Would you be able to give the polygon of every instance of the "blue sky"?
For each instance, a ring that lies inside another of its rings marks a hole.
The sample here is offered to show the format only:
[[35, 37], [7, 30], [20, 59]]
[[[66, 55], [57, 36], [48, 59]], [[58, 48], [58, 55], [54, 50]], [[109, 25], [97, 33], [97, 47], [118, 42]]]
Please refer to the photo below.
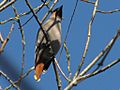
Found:
[[[81, 59], [85, 45], [85, 44], [87, 37], [87, 33], [88, 25], [92, 15], [92, 13], [94, 6], [90, 4], [83, 2], [79, 1], [77, 7], [72, 23], [69, 34], [67, 40], [67, 46], [68, 46], [71, 57], [71, 68], [72, 74], [73, 76]], [[82, 69], [84, 69], [100, 52], [108, 43], [113, 37], [117, 32], [118, 28], [120, 28], [120, 12], [115, 12], [117, 13], [109, 14], [105, 14], [97, 13], [94, 22], [92, 26], [91, 39], [89, 49], [85, 60], [85, 64]], [[14, 30], [11, 35], [10, 39], [5, 48], [4, 51], [1, 56], [0, 65], [0, 70], [4, 71], [14, 82], [18, 78], [20, 73], [22, 60], [22, 48], [20, 31], [19, 31], [17, 23], [16, 22]], [[80, 83], [75, 87], [74, 86], [73, 90], [119, 90], [120, 88], [120, 77], [119, 79], [120, 73], [120, 68], [119, 64], [117, 64], [110, 69], [98, 75], [88, 79]], [[57, 90], [56, 81], [53, 68], [52, 65], [51, 65], [46, 74], [42, 75], [41, 80], [40, 82], [36, 82], [33, 77], [34, 73], [34, 71], [33, 71], [23, 80], [21, 85], [23, 90]], [[28, 24], [23, 27], [24, 28], [26, 44], [25, 63], [25, 67], [24, 72], [28, 72], [27, 71], [30, 67], [34, 65], [34, 48], [36, 36], [39, 26], [35, 20], [34, 17]], [[63, 18], [64, 18], [62, 22], [62, 40], [64, 40], [69, 23], [75, 6], [76, 0], [59, 0], [59, 1], [55, 7], [55, 8], [60, 6], [63, 5]], [[100, 0], [98, 10], [107, 11], [116, 9], [120, 9], [120, 1], [118, 0], [117, 1], [111, 0]], [[120, 46], [119, 48], [120, 43], [120, 39], [118, 39], [112, 49], [105, 61], [104, 65], [110, 64], [109, 63], [118, 58], [120, 58]], [[14, 17], [13, 9], [10, 7], [0, 13], [0, 21], [10, 18], [10, 17]], [[24, 1], [25, 0], [19, 0], [14, 4], [18, 11], [18, 13], [22, 13], [29, 10]], [[9, 22], [3, 25], [0, 25], [0, 31], [2, 34], [4, 39], [6, 37], [8, 33], [11, 26], [12, 22]], [[65, 73], [67, 76], [68, 74], [67, 69], [67, 65], [66, 60], [65, 51], [63, 50], [62, 56], [60, 60], [60, 65]], [[8, 81], [7, 81], [2, 77], [0, 77], [0, 85], [4, 88], [9, 85]], [[41, 20], [47, 10], [45, 6], [38, 14], [37, 14], [40, 19]], [[40, 1], [39, 0], [35, 2], [36, 1], [29, 0], [33, 7], [40, 5]], [[63, 90], [67, 85], [67, 83], [60, 73], [62, 84]], [[21, 23], [27, 22], [25, 21], [33, 14], [31, 14], [21, 18]], [[58, 54], [56, 57], [59, 57], [59, 52]], [[1, 3], [2, 0], [0, 0]]]

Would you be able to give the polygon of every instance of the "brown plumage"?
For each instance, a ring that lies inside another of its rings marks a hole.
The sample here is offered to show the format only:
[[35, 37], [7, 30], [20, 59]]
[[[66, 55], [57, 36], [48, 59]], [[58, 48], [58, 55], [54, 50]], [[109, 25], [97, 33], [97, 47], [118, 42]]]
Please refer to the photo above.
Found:
[[39, 80], [41, 75], [43, 71], [46, 71], [49, 67], [51, 63], [53, 56], [56, 55], [60, 48], [61, 44], [61, 28], [62, 12], [62, 6], [59, 8], [55, 9], [50, 17], [43, 26], [43, 29], [46, 31], [50, 41], [50, 44], [47, 44], [49, 43], [45, 40], [47, 39], [45, 38], [43, 33], [42, 30], [39, 30], [37, 36], [36, 42], [35, 53], [35, 74], [34, 76], [35, 80], [39, 81], [37, 80]]

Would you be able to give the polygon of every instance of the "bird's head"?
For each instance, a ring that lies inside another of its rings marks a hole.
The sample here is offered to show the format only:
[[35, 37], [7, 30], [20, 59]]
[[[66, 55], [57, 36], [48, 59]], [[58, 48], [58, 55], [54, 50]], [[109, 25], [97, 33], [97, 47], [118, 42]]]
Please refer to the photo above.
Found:
[[55, 9], [54, 11], [53, 9], [52, 16], [53, 14], [55, 18], [58, 18], [62, 20], [62, 11], [63, 5], [61, 6], [60, 7]]

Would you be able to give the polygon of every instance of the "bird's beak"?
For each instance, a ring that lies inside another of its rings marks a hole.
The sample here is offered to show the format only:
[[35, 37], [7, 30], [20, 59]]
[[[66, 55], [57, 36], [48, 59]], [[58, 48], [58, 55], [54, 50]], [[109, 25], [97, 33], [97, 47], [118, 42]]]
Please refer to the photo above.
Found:
[[60, 7], [56, 9], [56, 15], [60, 17], [62, 20], [62, 11], [63, 5], [61, 6]]
[[57, 9], [57, 12], [62, 13], [62, 11], [63, 5], [61, 6]]
[[60, 17], [61, 20], [62, 18], [62, 11], [63, 5], [59, 7], [52, 11], [55, 15], [55, 16]]

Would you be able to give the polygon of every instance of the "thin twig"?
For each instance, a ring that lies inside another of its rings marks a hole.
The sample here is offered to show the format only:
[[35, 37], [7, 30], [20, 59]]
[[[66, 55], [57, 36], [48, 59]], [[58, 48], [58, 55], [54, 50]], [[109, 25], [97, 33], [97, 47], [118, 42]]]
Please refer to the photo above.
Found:
[[0, 8], [0, 13], [2, 11], [17, 1], [15, 0], [11, 0], [11, 1]]
[[0, 70], [0, 76], [1, 74], [4, 78], [5, 76], [5, 79], [9, 82], [10, 82], [11, 85], [18, 90], [20, 90], [18, 86], [14, 84], [14, 83], [5, 73]]
[[94, 4], [96, 3], [91, 1], [85, 0], [81, 0], [81, 1], [92, 4]]
[[97, 70], [102, 66], [103, 66], [103, 64], [107, 56], [112, 48], [112, 47], [115, 43], [116, 40], [119, 36], [120, 30], [118, 30], [118, 31], [114, 38], [114, 41], [108, 49], [109, 50], [105, 50], [107, 51], [105, 52], [103, 57], [101, 61], [99, 62], [97, 67], [96, 68], [93, 72]]
[[100, 70], [98, 70], [92, 73], [82, 76], [80, 75], [75, 78], [64, 90], [69, 90], [74, 86], [79, 83], [79, 82], [91, 77], [99, 74], [109, 69], [113, 66], [120, 62], [120, 58], [116, 60], [115, 60], [109, 64], [105, 67]]
[[[108, 47], [108, 51], [107, 49], [103, 56], [102, 60], [98, 63], [98, 65], [93, 72], [94, 72], [100, 68], [102, 65], [103, 67], [103, 64], [110, 51], [113, 45], [111, 45], [109, 49]], [[114, 44], [113, 42], [112, 44]]]
[[23, 79], [24, 78], [30, 74], [30, 72], [34, 70], [34, 66], [30, 68], [27, 72], [23, 74], [21, 78]]
[[[26, 12], [23, 13], [18, 15], [18, 16], [12, 17], [6, 20], [1, 21], [0, 24], [4, 24], [11, 21], [16, 20], [19, 18], [17, 17], [21, 18], [20, 17], [28, 15], [32, 12], [30, 11]], [[39, 5], [41, 6], [37, 6], [36, 8], [32, 9], [37, 12], [38, 11], [43, 7], [43, 4]], [[50, 2], [46, 2], [45, 5], [48, 5], [49, 3]]]
[[[47, 3], [46, 1], [41, 5], [41, 9], [40, 7], [39, 10], [36, 11], [36, 15], [42, 8], [42, 7], [47, 6], [47, 8], [51, 0], [48, 1]], [[22, 26], [22, 27], [26, 25], [34, 16], [32, 15]], [[34, 8], [33, 10], [35, 11]]]
[[120, 12], [120, 9], [114, 9], [116, 10], [105, 11], [97, 10], [97, 12], [104, 14], [111, 14], [116, 12]]
[[69, 77], [70, 79], [72, 75], [71, 70], [71, 66], [70, 59], [70, 55], [69, 50], [66, 44], [66, 41], [64, 44], [64, 49], [65, 47], [67, 61], [68, 67], [67, 68], [69, 73]]
[[[30, 74], [30, 72], [34, 70], [34, 66], [32, 67], [25, 73], [21, 76], [21, 79], [23, 79]], [[11, 83], [9, 86], [4, 89], [6, 90], [8, 90], [12, 87]], [[15, 83], [15, 84], [19, 83], [19, 79], [13, 83]]]
[[59, 0], [54, 0], [54, 1], [48, 12], [43, 16], [45, 17], [43, 17], [41, 22], [43, 23], [47, 17], [54, 7], [58, 1]]
[[80, 71], [82, 66], [83, 66], [85, 59], [86, 56], [88, 51], [90, 40], [91, 36], [91, 32], [92, 26], [96, 13], [97, 8], [99, 3], [99, 0], [96, 0], [93, 11], [91, 19], [88, 26], [88, 35], [85, 47], [84, 52], [82, 56], [82, 58], [79, 65], [77, 70], [74, 76], [74, 78], [78, 75]]
[[2, 42], [3, 41], [1, 48], [0, 49], [0, 55], [2, 53], [4, 49], [10, 38], [10, 36], [12, 32], [14, 29], [14, 24], [16, 23], [12, 23], [12, 25], [10, 29], [10, 33], [9, 31], [8, 35], [4, 41], [3, 40], [2, 38]]
[[[41, 3], [42, 1], [44, 5], [46, 2], [47, 2], [47, 0], [44, 1], [45, 0], [41, 0]], [[49, 4], [45, 5], [48, 9], [50, 9], [49, 6]], [[48, 1], [49, 2], [52, 0], [50, 0]]]
[[7, 3], [8, 0], [4, 0], [0, 3], [0, 7], [1, 7], [6, 3]]
[[35, 12], [32, 8], [32, 7], [28, 1], [29, 0], [25, 0], [26, 3], [29, 8], [33, 14], [33, 15], [35, 18], [41, 29], [44, 35], [47, 42], [49, 42], [50, 41], [48, 37], [48, 35], [44, 29], [43, 31], [43, 27], [41, 22], [38, 18]]
[[0, 34], [0, 40], [2, 44], [4, 41], [3, 37], [2, 36], [1, 31]]
[[[19, 18], [18, 19], [17, 21], [19, 26], [22, 39], [22, 65], [20, 77], [19, 83], [21, 81], [21, 77], [23, 74], [24, 68], [25, 56], [25, 37], [23, 27], [21, 26], [21, 22]], [[15, 7], [12, 5], [13, 11], [14, 9], [15, 16], [18, 16], [18, 13]]]
[[57, 58], [54, 58], [55, 63], [58, 68], [58, 69], [66, 80], [69, 82], [71, 81], [65, 74], [62, 70], [58, 63], [59, 62], [55, 59]]
[[62, 84], [60, 77], [60, 76], [56, 67], [55, 62], [53, 59], [53, 66], [56, 78], [58, 90], [62, 90], [62, 85], [61, 82]]
[[[120, 58], [116, 60], [115, 60], [106, 66], [101, 69], [89, 74], [85, 75], [85, 78], [84, 79], [94, 76], [101, 73], [102, 72], [103, 72], [108, 69], [120, 62]], [[80, 80], [80, 77], [77, 79]]]
[[62, 54], [64, 47], [64, 43], [66, 42], [68, 35], [70, 31], [71, 26], [73, 19], [77, 6], [79, 0], [77, 0], [75, 4], [75, 6], [71, 17], [70, 20], [67, 30], [63, 44], [61, 48], [60, 54], [59, 54], [58, 58], [58, 62], [59, 62], [62, 55]]
[[107, 50], [112, 47], [115, 42], [119, 36], [119, 29], [117, 33], [115, 36], [108, 44], [97, 56], [93, 61], [92, 59], [92, 62], [79, 74], [82, 76], [91, 69], [93, 65], [95, 65], [98, 60], [103, 56], [106, 51]]

